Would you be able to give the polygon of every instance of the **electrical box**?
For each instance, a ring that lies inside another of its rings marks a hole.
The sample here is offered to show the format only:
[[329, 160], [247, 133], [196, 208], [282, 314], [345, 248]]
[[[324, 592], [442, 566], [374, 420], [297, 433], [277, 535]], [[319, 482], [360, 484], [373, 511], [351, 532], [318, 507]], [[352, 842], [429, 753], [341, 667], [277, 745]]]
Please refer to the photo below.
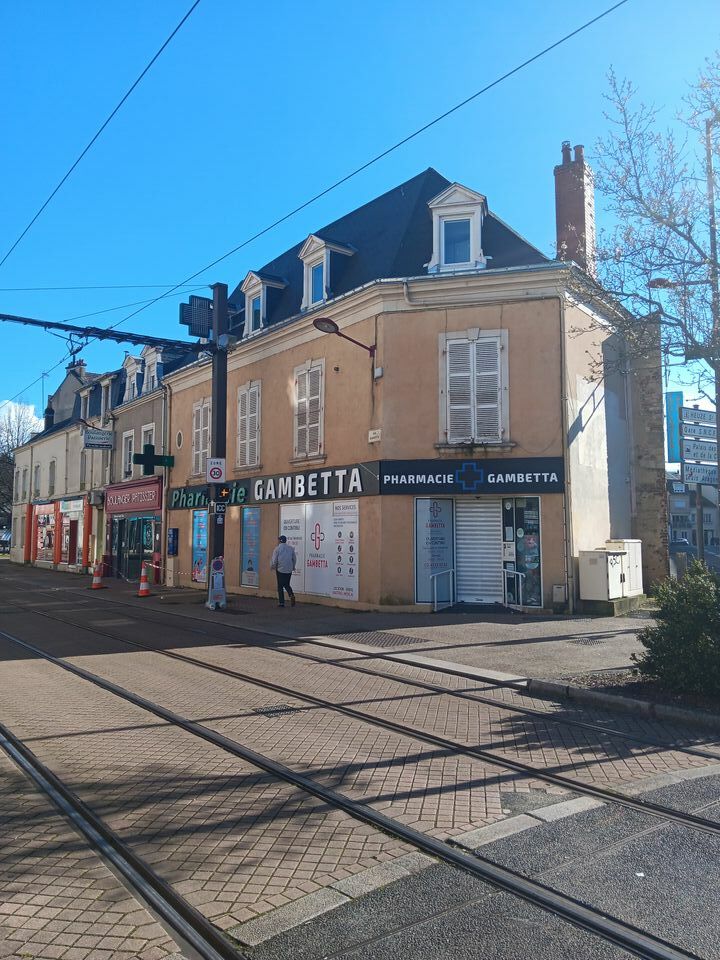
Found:
[[580, 599], [607, 601], [621, 598], [625, 595], [624, 591], [626, 574], [627, 553], [623, 551], [598, 549], [589, 551], [579, 551], [579, 560]]
[[619, 539], [617, 540], [608, 540], [605, 547], [609, 550], [625, 551], [627, 555], [625, 574], [625, 591], [623, 596], [629, 597], [643, 595], [642, 562], [642, 541], [638, 539]]

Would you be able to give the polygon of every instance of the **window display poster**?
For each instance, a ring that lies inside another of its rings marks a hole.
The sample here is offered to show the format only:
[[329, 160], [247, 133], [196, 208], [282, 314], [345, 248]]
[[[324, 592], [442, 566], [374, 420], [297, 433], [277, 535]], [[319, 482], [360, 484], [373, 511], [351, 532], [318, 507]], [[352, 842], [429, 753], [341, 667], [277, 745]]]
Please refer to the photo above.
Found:
[[241, 585], [255, 587], [259, 586], [260, 544], [260, 507], [244, 507], [242, 511], [242, 542], [241, 565]]
[[[433, 599], [433, 575], [453, 568], [454, 521], [453, 501], [449, 499], [419, 498], [415, 500], [415, 557], [416, 603], [430, 603]], [[448, 582], [438, 585], [439, 589], [447, 592], [449, 588], [449, 578], [443, 578]]]
[[281, 508], [280, 529], [279, 534], [287, 537], [288, 544], [294, 547], [296, 554], [297, 567], [291, 579], [292, 589], [301, 593], [306, 593], [305, 582], [305, 504], [285, 504]]
[[[357, 500], [340, 500], [288, 505], [281, 508], [281, 531], [296, 549], [298, 566], [302, 565], [304, 571], [303, 586], [296, 587], [303, 592], [321, 596], [353, 600], [358, 600], [359, 562], [359, 509]], [[297, 540], [302, 533], [302, 541]]]
[[506, 510], [503, 514], [507, 517], [506, 526], [512, 515], [515, 550], [515, 565], [506, 564], [506, 569], [514, 569], [523, 574], [522, 587], [523, 604], [527, 606], [542, 606], [541, 555], [540, 514], [540, 501], [538, 497], [520, 497], [505, 501]]
[[191, 578], [193, 582], [207, 583], [207, 533], [208, 515], [206, 510], [194, 510], [192, 516], [192, 569]]
[[55, 516], [53, 507], [52, 512], [39, 512], [36, 514], [37, 526], [37, 550], [36, 559], [53, 562], [54, 556], [55, 532]]

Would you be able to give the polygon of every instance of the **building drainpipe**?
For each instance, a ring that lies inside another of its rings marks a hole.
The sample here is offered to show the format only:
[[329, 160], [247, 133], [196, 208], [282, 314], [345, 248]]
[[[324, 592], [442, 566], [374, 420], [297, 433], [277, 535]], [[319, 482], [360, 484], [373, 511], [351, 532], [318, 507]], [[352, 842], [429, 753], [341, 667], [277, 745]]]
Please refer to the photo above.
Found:
[[93, 509], [89, 502], [89, 496], [86, 494], [84, 502], [83, 513], [84, 511], [83, 522], [82, 555], [82, 567], [84, 571], [88, 570], [90, 565], [89, 556], [89, 548]]
[[560, 354], [560, 395], [565, 494], [563, 496], [563, 501], [565, 536], [564, 537], [568, 610], [571, 615], [575, 612], [575, 598], [574, 551], [572, 519], [572, 491], [570, 475], [570, 454], [567, 442], [568, 435], [566, 359], [565, 340], [566, 334], [565, 311], [565, 299], [563, 294], [559, 292]]

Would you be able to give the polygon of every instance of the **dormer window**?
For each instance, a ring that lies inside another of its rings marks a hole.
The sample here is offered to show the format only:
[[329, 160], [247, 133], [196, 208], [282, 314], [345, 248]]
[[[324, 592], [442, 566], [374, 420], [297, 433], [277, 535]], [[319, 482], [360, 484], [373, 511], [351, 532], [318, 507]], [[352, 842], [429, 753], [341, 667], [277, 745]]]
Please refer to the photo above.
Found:
[[80, 416], [82, 420], [87, 420], [89, 413], [89, 393], [85, 393], [81, 395], [81, 407]]
[[443, 219], [443, 262], [447, 265], [470, 264], [470, 232], [471, 220], [467, 218], [460, 219]]
[[325, 298], [325, 285], [324, 281], [325, 267], [324, 262], [322, 261], [311, 267], [311, 298], [312, 304], [322, 302]]
[[262, 299], [261, 294], [252, 298], [250, 314], [251, 318], [251, 331], [254, 332], [258, 331], [262, 325]]
[[267, 325], [274, 309], [276, 299], [287, 286], [286, 281], [281, 278], [251, 271], [247, 275], [240, 289], [245, 297], [245, 308], [246, 324], [245, 335], [250, 336], [258, 332]]
[[456, 272], [462, 270], [476, 270], [486, 267], [486, 259], [482, 249], [482, 229], [484, 218], [487, 213], [487, 204], [484, 196], [456, 183], [449, 187], [428, 203], [433, 219], [433, 252], [431, 261], [427, 265], [428, 273]]
[[328, 241], [312, 233], [304, 243], [298, 255], [304, 266], [304, 282], [301, 309], [306, 310], [324, 302], [332, 297], [331, 287], [333, 274], [336, 278], [343, 268], [344, 259], [353, 255], [355, 251], [353, 247], [333, 241]]

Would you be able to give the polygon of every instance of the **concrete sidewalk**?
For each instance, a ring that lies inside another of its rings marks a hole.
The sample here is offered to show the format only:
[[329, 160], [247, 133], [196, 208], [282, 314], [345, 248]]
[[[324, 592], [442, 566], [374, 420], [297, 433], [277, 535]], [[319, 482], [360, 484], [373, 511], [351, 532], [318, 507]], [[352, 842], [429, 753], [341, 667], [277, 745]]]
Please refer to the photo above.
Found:
[[[323, 636], [338, 637], [384, 649], [395, 649], [483, 669], [544, 679], [558, 679], [588, 672], [627, 668], [632, 665], [631, 654], [642, 649], [636, 634], [649, 621], [641, 616], [618, 618], [552, 615], [538, 616], [491, 612], [421, 614], [354, 611], [316, 604], [300, 603], [294, 608], [278, 609], [274, 600], [250, 596], [229, 595], [227, 611], [209, 611], [204, 605], [205, 594], [199, 590], [153, 586], [151, 598], [137, 599], [137, 585], [106, 579], [107, 590], [94, 592], [95, 598], [160, 609], [172, 614], [295, 639]], [[88, 577], [3, 564], [0, 570], [0, 579], [16, 582], [20, 591], [57, 588], [63, 590], [89, 587]]]

